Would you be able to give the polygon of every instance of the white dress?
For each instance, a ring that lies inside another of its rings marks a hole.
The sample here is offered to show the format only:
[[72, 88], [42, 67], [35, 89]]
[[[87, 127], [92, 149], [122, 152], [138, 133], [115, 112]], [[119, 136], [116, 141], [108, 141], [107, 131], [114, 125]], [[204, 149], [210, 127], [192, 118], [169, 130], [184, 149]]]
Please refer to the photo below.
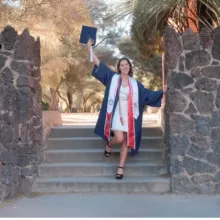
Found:
[[119, 96], [121, 107], [121, 112], [123, 119], [124, 125], [121, 124], [119, 110], [119, 101], [117, 104], [115, 112], [113, 117], [112, 126], [111, 130], [118, 130], [126, 132], [128, 131], [128, 102], [129, 88], [128, 86], [126, 87], [121, 86]]

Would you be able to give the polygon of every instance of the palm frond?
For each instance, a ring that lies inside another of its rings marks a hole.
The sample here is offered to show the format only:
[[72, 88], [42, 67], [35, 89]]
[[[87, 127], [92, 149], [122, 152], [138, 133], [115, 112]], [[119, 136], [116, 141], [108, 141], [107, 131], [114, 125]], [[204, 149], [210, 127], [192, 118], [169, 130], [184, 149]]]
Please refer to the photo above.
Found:
[[[189, 6], [189, 0], [126, 0], [120, 0], [116, 3], [112, 3], [111, 8], [113, 8], [112, 13], [106, 17], [106, 20], [110, 19], [121, 20], [125, 18], [125, 16], [132, 15], [133, 20], [133, 24], [132, 28], [134, 32], [139, 33], [139, 38], [143, 40], [152, 38], [156, 33], [164, 31], [168, 24], [173, 26], [179, 31], [183, 31], [189, 24], [191, 22], [198, 25], [196, 20], [192, 17], [189, 17], [186, 13], [186, 9], [190, 11], [199, 22], [202, 27], [204, 26], [212, 28], [214, 22], [215, 23], [220, 26], [220, 0], [197, 0], [198, 5], [202, 5], [205, 6], [205, 10], [198, 10], [196, 14]], [[204, 12], [206, 13], [204, 16]]]
[[126, 16], [131, 15], [132, 15], [136, 4], [134, 3], [138, 0], [122, 0], [115, 3], [110, 4], [110, 11], [111, 11], [104, 19], [105, 22], [107, 22], [113, 19], [114, 20], [118, 21], [125, 18]]

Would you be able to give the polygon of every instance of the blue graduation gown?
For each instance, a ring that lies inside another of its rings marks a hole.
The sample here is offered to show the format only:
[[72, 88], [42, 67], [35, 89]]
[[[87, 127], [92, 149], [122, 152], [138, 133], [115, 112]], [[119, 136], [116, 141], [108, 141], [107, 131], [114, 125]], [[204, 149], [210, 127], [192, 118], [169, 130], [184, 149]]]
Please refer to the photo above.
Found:
[[[131, 155], [134, 155], [138, 153], [139, 147], [141, 142], [142, 130], [142, 121], [143, 113], [145, 105], [147, 105], [155, 107], [160, 107], [161, 105], [161, 100], [163, 96], [163, 92], [162, 90], [158, 91], [152, 91], [148, 89], [144, 88], [144, 87], [141, 83], [137, 81], [138, 85], [139, 99], [139, 115], [137, 119], [133, 119], [135, 120], [135, 132], [136, 148], [135, 150], [131, 149]], [[92, 75], [97, 79], [106, 87], [104, 95], [104, 97], [99, 115], [95, 128], [94, 133], [101, 137], [105, 140], [107, 141], [107, 139], [104, 134], [105, 116], [106, 118], [107, 105], [110, 86], [112, 77], [115, 75], [113, 74], [119, 74], [110, 70], [104, 63], [100, 62], [100, 64], [98, 68], [95, 64], [95, 66], [93, 70]], [[113, 108], [113, 116], [111, 117], [114, 117], [114, 113], [119, 99], [119, 88], [116, 94], [115, 102]]]

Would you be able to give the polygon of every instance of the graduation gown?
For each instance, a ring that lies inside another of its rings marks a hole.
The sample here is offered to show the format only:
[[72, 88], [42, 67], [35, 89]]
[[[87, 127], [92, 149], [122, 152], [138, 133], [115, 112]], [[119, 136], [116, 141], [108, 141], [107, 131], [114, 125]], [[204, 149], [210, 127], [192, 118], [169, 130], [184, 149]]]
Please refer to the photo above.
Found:
[[[163, 92], [162, 90], [156, 91], [152, 91], [144, 87], [141, 83], [137, 81], [138, 86], [139, 102], [139, 115], [137, 119], [134, 119], [135, 123], [135, 141], [136, 147], [134, 151], [132, 148], [130, 154], [133, 155], [137, 154], [138, 152], [141, 141], [142, 131], [142, 121], [143, 113], [145, 105], [147, 105], [155, 107], [160, 107], [161, 105], [161, 101], [163, 96]], [[111, 71], [104, 63], [100, 62], [100, 64], [98, 68], [95, 64], [93, 71], [92, 70], [92, 75], [98, 80], [106, 87], [105, 90], [104, 97], [99, 115], [95, 128], [94, 133], [102, 138], [106, 141], [107, 141], [107, 139], [104, 133], [104, 130], [106, 115], [108, 98], [111, 81], [114, 74], [118, 74], [118, 73]], [[116, 94], [115, 100], [113, 108], [113, 117], [119, 98], [119, 87], [118, 90]]]

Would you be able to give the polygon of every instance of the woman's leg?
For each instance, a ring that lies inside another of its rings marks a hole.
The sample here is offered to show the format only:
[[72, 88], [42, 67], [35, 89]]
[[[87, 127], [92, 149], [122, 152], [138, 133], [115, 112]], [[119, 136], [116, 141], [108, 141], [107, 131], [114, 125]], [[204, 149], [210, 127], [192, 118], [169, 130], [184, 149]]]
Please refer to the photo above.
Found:
[[[127, 140], [127, 135], [128, 134], [124, 133], [124, 139], [121, 145], [120, 158], [119, 166], [122, 167], [124, 167], [127, 157], [128, 153]], [[122, 168], [118, 168], [117, 174], [123, 174], [123, 170]]]
[[118, 144], [122, 144], [124, 140], [124, 136], [125, 136], [123, 131], [121, 131], [115, 130], [114, 132], [114, 136], [106, 146], [106, 151], [110, 153], [111, 152], [111, 148], [109, 148], [113, 146], [111, 145]]

